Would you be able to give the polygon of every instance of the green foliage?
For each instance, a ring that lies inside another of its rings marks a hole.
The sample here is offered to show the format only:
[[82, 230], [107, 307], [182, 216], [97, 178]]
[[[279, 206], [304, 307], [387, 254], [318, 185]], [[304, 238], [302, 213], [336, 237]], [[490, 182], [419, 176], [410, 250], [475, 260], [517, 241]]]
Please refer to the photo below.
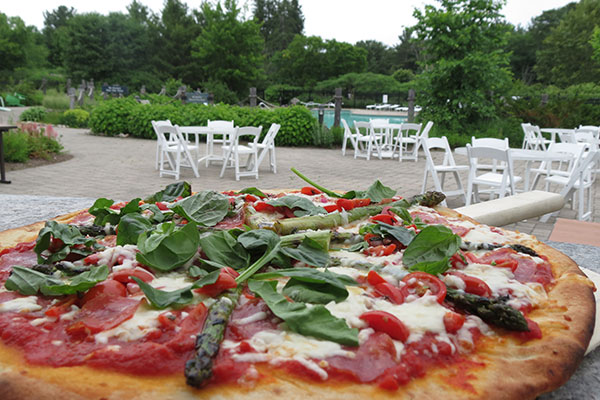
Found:
[[407, 69], [397, 69], [392, 75], [392, 77], [396, 80], [401, 83], [412, 81], [415, 77], [414, 73], [411, 70]]
[[419, 98], [419, 104], [424, 107], [421, 116], [425, 119], [430, 119], [441, 125], [451, 126], [455, 123], [466, 125], [492, 118], [497, 115], [497, 101], [508, 89], [511, 77], [508, 68], [508, 54], [503, 52], [507, 29], [505, 25], [499, 24], [501, 17], [499, 13], [502, 3], [491, 0], [440, 0], [441, 7], [425, 6], [425, 11], [415, 10], [414, 15], [418, 21], [416, 28], [419, 37], [423, 42], [425, 58], [423, 65], [424, 70], [419, 76], [426, 95]]
[[295, 93], [299, 93], [303, 91], [303, 88], [296, 86], [289, 85], [285, 84], [275, 84], [271, 85], [265, 89], [265, 99], [269, 102], [282, 105], [285, 104], [289, 104], [293, 97]]
[[52, 133], [51, 128], [42, 128], [36, 127], [36, 129], [29, 132], [20, 130], [8, 132], [3, 137], [6, 162], [26, 162], [31, 158], [39, 158], [50, 159], [53, 154], [58, 154], [63, 148], [57, 140], [49, 133]]
[[384, 44], [374, 40], [358, 41], [355, 46], [363, 49], [367, 51], [367, 67], [365, 71], [378, 74], [390, 74], [394, 67], [394, 59], [393, 61], [394, 51]]
[[593, 49], [592, 59], [598, 63], [600, 63], [600, 27], [596, 25], [593, 32], [589, 42]]
[[43, 97], [42, 104], [46, 109], [57, 110], [65, 110], [69, 109], [70, 104], [70, 100], [68, 96], [64, 93], [59, 92], [53, 89], [47, 91], [47, 94]]
[[207, 106], [196, 104], [188, 104], [184, 105], [178, 102], [167, 104], [139, 104], [131, 97], [126, 98], [118, 98], [102, 101], [92, 110], [89, 121], [89, 126], [93, 132], [112, 136], [122, 133], [128, 133], [136, 137], [154, 139], [155, 135], [151, 125], [151, 120], [163, 120], [168, 119], [174, 124], [182, 126], [189, 126], [206, 125], [208, 120], [234, 120], [237, 126], [262, 126], [265, 134], [272, 123], [277, 123], [282, 125], [276, 139], [276, 144], [284, 146], [307, 146], [313, 144], [313, 133], [317, 126], [317, 122], [308, 109], [302, 106], [279, 108], [273, 110], [223, 105]]
[[267, 0], [256, 0], [254, 3], [253, 15], [255, 20], [260, 24], [260, 30], [265, 42], [265, 53], [270, 56], [276, 51], [280, 51], [285, 49], [297, 34], [302, 34], [304, 27], [304, 18], [298, 0], [287, 1]]
[[28, 144], [27, 135], [23, 133], [9, 132], [5, 134], [4, 133], [3, 137], [5, 157], [5, 161], [10, 162], [18, 162], [22, 163], [26, 162], [29, 158], [29, 149]]
[[465, 126], [457, 124], [449, 127], [446, 126], [434, 125], [430, 133], [431, 137], [439, 137], [446, 136], [451, 147], [453, 148], [463, 146], [471, 142], [471, 135], [480, 138], [498, 138], [502, 139], [506, 137], [509, 139], [510, 146], [518, 148], [522, 146], [523, 132], [521, 128], [520, 123], [525, 121], [509, 115], [506, 115], [501, 118], [485, 121], [475, 124], [470, 124]]
[[66, 110], [63, 114], [61, 119], [61, 123], [72, 128], [87, 128], [88, 124], [90, 113], [84, 110], [80, 109], [73, 109], [71, 110]]
[[22, 121], [26, 121], [39, 122], [43, 121], [46, 114], [46, 111], [44, 107], [32, 107], [22, 112], [19, 119]]
[[238, 102], [238, 94], [228, 88], [226, 84], [220, 81], [216, 80], [212, 80], [204, 84], [204, 92], [212, 93], [214, 101], [215, 102], [219, 103], [234, 104]]

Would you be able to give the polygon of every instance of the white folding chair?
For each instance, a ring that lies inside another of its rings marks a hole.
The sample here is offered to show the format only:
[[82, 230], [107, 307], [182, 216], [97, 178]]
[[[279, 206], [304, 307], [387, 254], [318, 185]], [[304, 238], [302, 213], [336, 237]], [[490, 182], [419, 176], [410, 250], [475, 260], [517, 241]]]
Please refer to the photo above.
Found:
[[[222, 146], [224, 154], [224, 160], [220, 175], [221, 179], [223, 177], [225, 170], [231, 162], [235, 170], [235, 179], [238, 180], [243, 176], [253, 176], [258, 180], [258, 142], [262, 130], [262, 126], [258, 127], [243, 127], [235, 128], [230, 142]], [[240, 171], [240, 156], [247, 156], [246, 171]], [[241, 137], [249, 137], [249, 145], [244, 145], [239, 143]]]
[[197, 151], [197, 147], [188, 144], [180, 131], [178, 126], [164, 125], [156, 126], [156, 133], [162, 143], [160, 148], [159, 165], [159, 176], [167, 175], [171, 175], [179, 180], [181, 167], [191, 167], [195, 177], [199, 177], [197, 166], [197, 158], [194, 159], [191, 154], [191, 151]]
[[[591, 150], [581, 155], [569, 176], [559, 175], [551, 175], [545, 178], [547, 186], [551, 184], [559, 185], [563, 187], [560, 193], [566, 200], [570, 200], [572, 208], [575, 209], [575, 194], [578, 198], [578, 204], [577, 219], [583, 221], [592, 219], [593, 204], [592, 189], [595, 179], [597, 165], [600, 161], [600, 151]], [[552, 214], [546, 214], [540, 218], [540, 222], [547, 222]], [[585, 207], [586, 198], [584, 190], [588, 190], [587, 201], [587, 207]]]
[[356, 153], [356, 134], [352, 132], [345, 119], [342, 118], [341, 120], [344, 130], [344, 134], [342, 146], [342, 155], [345, 156], [346, 152], [347, 142], [349, 141], [353, 148]]
[[539, 167], [530, 169], [530, 173], [536, 173], [531, 185], [531, 190], [535, 189], [536, 186], [541, 177], [545, 175], [547, 177], [553, 175], [557, 175], [566, 176], [570, 175], [578, 160], [581, 156], [589, 147], [589, 145], [582, 143], [551, 143], [548, 147], [548, 152], [565, 154], [565, 160], [551, 162], [553, 161], [545, 161], [541, 162]]
[[[444, 136], [440, 138], [423, 138], [422, 145], [426, 158], [426, 167], [424, 173], [423, 183], [421, 192], [424, 194], [427, 186], [428, 175], [431, 174], [433, 181], [435, 190], [442, 192], [448, 197], [458, 195], [462, 196], [466, 203], [465, 192], [459, 174], [460, 171], [468, 171], [470, 166], [464, 165], [456, 165], [447, 138]], [[451, 173], [455, 178], [458, 189], [450, 191], [444, 189], [445, 178], [447, 173]], [[444, 156], [441, 164], [436, 164], [431, 152], [432, 149], [440, 149], [444, 151]], [[446, 206], [445, 199], [441, 204]]]
[[[172, 126], [170, 120], [166, 120], [156, 121], [152, 120], [151, 123], [157, 137], [156, 155], [155, 164], [155, 168], [157, 171], [160, 167], [160, 161], [159, 163], [161, 147], [171, 144], [176, 144], [176, 141], [174, 137], [172, 139], [171, 135], [159, 135], [158, 131], [158, 127], [167, 126]], [[174, 161], [171, 159], [169, 154], [167, 154], [166, 161], [170, 164], [171, 168], [174, 168]], [[166, 137], [166, 141], [162, 140]]]
[[[471, 143], [472, 147], [490, 147], [497, 148], [503, 150], [509, 149], [509, 142], [508, 138], [501, 139], [497, 138], [476, 138], [472, 136]], [[492, 164], [486, 165], [487, 164], [482, 164], [477, 167], [480, 169], [489, 169], [497, 173], [498, 169], [502, 169], [506, 166], [503, 164], [498, 164], [497, 160], [492, 160]]]
[[391, 144], [389, 136], [390, 132], [389, 127], [389, 119], [383, 118], [377, 118], [375, 119], [370, 119], [369, 123], [373, 134], [377, 137], [382, 148], [387, 148]]
[[234, 121], [216, 120], [215, 121], [207, 120], [207, 127], [211, 129], [211, 133], [207, 135], [206, 162], [206, 168], [212, 160], [222, 160], [222, 153], [220, 154], [220, 150], [215, 150], [215, 144], [218, 147], [228, 144], [230, 142], [230, 138], [234, 132]]
[[[256, 163], [256, 167], [257, 171], [267, 154], [269, 155], [269, 159], [270, 169], [273, 173], [276, 173], [276, 160], [275, 143], [275, 139], [282, 125], [273, 123], [267, 132], [261, 143], [254, 144], [250, 143], [247, 145], [257, 147], [258, 155]], [[247, 167], [253, 167], [249, 163]]]
[[596, 150], [600, 150], [600, 130], [598, 127], [590, 126], [582, 126], [575, 129], [574, 132], [574, 137], [577, 143], [586, 143], [590, 144], [591, 149]]
[[[370, 160], [371, 154], [376, 151], [379, 159], [382, 159], [381, 148], [381, 142], [379, 137], [375, 135], [374, 131], [371, 127], [371, 123], [369, 122], [355, 121], [354, 125], [355, 127], [357, 147], [353, 158], [364, 157], [368, 160]], [[365, 133], [361, 133], [361, 129], [365, 129]]]
[[[429, 133], [434, 123], [430, 120], [421, 131], [422, 124], [418, 124], [406, 123], [402, 124], [403, 128], [402, 143], [404, 147], [402, 154], [402, 156], [398, 161], [402, 161], [405, 159], [418, 161], [418, 152], [421, 145], [422, 139], [429, 137]], [[408, 145], [412, 145], [409, 151]]]
[[[473, 147], [467, 143], [467, 153], [470, 165], [468, 182], [467, 187], [467, 193], [466, 206], [470, 205], [473, 197], [477, 203], [480, 201], [480, 193], [479, 186], [486, 186], [492, 188], [489, 192], [491, 200], [497, 192], [500, 198], [503, 198], [508, 191], [511, 194], [515, 194], [515, 184], [521, 181], [522, 177], [514, 176], [512, 160], [510, 154], [510, 150], [504, 150], [488, 147]], [[478, 159], [494, 159], [498, 162], [504, 162], [506, 165], [502, 173], [496, 172], [488, 172], [478, 175]]]
[[542, 150], [546, 150], [547, 146], [553, 141], [544, 138], [539, 127], [528, 123], [522, 123], [521, 125], [524, 132], [524, 138], [522, 147], [523, 149]]

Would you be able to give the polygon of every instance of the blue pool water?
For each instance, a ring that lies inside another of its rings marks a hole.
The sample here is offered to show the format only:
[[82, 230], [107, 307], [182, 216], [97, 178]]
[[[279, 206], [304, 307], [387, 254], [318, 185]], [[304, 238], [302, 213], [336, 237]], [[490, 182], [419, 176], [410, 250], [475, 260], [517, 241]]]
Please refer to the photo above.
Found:
[[[354, 122], [359, 121], [367, 122], [372, 119], [389, 119], [389, 123], [401, 123], [406, 122], [407, 118], [403, 116], [366, 115], [353, 113], [352, 111], [348, 110], [341, 110], [341, 118], [346, 120], [351, 129], [353, 128]], [[334, 110], [328, 109], [330, 110], [324, 110], [324, 116], [323, 121], [325, 126], [329, 128], [333, 125], [334, 117]], [[311, 110], [314, 117], [318, 119], [318, 110]]]

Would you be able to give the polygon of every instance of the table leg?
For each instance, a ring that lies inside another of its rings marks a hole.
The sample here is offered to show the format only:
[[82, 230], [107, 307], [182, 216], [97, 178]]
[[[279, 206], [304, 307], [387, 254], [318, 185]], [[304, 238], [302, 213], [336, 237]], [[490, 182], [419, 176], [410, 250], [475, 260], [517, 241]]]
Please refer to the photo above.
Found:
[[5, 171], [4, 156], [3, 135], [3, 131], [0, 131], [0, 183], [9, 184], [12, 182], [8, 180], [6, 180]]

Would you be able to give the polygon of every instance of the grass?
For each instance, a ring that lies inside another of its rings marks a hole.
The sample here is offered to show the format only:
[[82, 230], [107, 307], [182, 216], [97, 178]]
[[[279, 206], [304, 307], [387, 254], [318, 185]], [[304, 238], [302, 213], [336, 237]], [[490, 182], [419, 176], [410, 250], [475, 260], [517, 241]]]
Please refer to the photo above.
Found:
[[70, 100], [68, 96], [64, 93], [58, 91], [54, 89], [50, 89], [44, 97], [42, 101], [42, 105], [46, 108], [52, 110], [56, 110], [63, 111], [69, 109], [70, 104]]

